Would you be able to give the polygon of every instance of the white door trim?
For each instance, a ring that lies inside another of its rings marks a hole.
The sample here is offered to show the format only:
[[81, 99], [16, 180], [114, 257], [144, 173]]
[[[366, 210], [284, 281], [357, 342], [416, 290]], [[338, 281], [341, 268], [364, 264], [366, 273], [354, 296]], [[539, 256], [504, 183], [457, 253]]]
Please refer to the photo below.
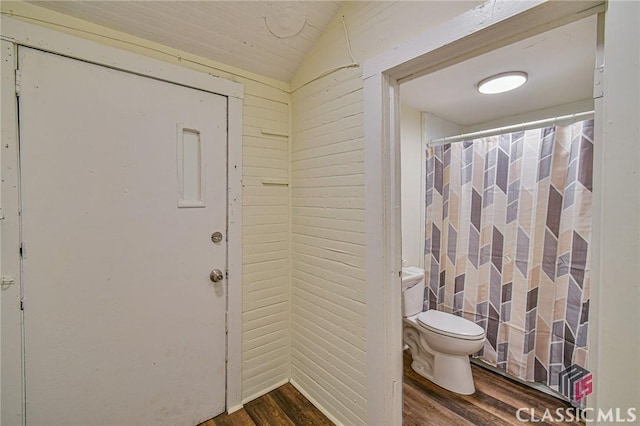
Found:
[[[242, 108], [244, 93], [244, 85], [228, 80], [108, 46], [3, 16], [1, 29], [3, 70], [3, 82], [13, 82], [12, 78], [5, 78], [5, 58], [12, 67], [17, 46], [25, 46], [99, 65], [224, 96], [228, 98], [227, 211], [228, 216], [227, 239], [227, 268], [228, 272], [227, 323], [226, 410], [231, 412], [241, 408], [241, 341], [242, 281]], [[9, 250], [19, 246], [18, 231], [12, 228], [18, 224], [18, 188], [13, 182], [18, 166], [17, 143], [17, 115], [14, 90], [10, 90], [3, 84], [2, 144], [10, 147], [2, 149], [2, 178], [10, 178], [2, 184], [2, 210], [8, 220], [4, 220], [2, 239], [2, 275], [19, 276], [20, 265], [19, 258]], [[19, 417], [24, 424], [22, 383], [0, 383], [2, 387], [1, 397], [2, 417], [14, 424]], [[18, 303], [6, 303], [9, 295], [4, 293], [1, 300], [2, 306], [2, 336], [16, 336], [16, 330], [21, 330], [21, 311]], [[2, 377], [22, 377], [22, 347], [2, 346]], [[14, 102], [5, 101], [5, 92], [11, 92]], [[6, 42], [13, 44], [13, 49], [5, 48]]]
[[0, 289], [0, 303], [2, 307], [0, 313], [1, 336], [0, 383], [0, 423], [7, 425], [21, 424], [23, 417], [23, 405], [22, 336], [22, 313], [20, 309], [21, 291], [20, 285], [21, 279], [20, 259], [18, 249], [20, 238], [20, 230], [18, 210], [19, 200], [18, 184], [19, 180], [18, 161], [18, 123], [15, 92], [11, 87], [15, 87], [15, 68], [17, 64], [16, 45], [2, 40], [1, 65], [2, 88], [1, 95], [1, 139], [0, 150], [1, 168], [0, 205], [4, 218], [0, 221], [1, 233], [1, 275], [14, 277], [14, 284], [9, 286], [3, 285]]
[[[524, 2], [492, 1], [485, 3], [377, 57], [364, 63], [364, 101], [366, 233], [367, 327], [367, 358], [368, 424], [402, 424], [402, 331], [400, 298], [401, 246], [400, 241], [401, 229], [399, 161], [400, 147], [398, 132], [399, 95], [398, 84], [551, 29], [603, 11], [604, 1], [561, 2], [540, 0]], [[597, 346], [590, 356], [597, 356]]]

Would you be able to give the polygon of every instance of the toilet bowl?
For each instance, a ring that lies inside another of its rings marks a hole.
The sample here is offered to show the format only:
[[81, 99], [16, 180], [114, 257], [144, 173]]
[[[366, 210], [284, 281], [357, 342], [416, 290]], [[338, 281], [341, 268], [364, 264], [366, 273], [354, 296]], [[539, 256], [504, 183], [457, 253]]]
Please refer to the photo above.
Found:
[[[471, 321], [455, 315], [435, 310], [421, 310], [424, 291], [424, 270], [421, 279], [415, 277], [421, 271], [416, 268], [408, 268], [407, 274], [403, 271], [403, 282], [406, 276], [408, 281], [403, 283], [403, 341], [410, 349], [413, 361], [412, 368], [415, 372], [444, 388], [457, 393], [466, 395], [475, 393], [475, 388], [469, 360], [469, 355], [478, 351], [483, 347], [486, 337], [484, 329]], [[411, 276], [411, 287], [408, 283]], [[416, 298], [420, 299], [418, 304]]]

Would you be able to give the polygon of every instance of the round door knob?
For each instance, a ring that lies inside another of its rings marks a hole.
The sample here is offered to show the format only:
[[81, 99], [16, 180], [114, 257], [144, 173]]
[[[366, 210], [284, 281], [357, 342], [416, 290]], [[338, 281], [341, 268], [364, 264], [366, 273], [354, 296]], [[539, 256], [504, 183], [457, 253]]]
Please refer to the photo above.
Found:
[[212, 282], [216, 282], [221, 281], [224, 277], [224, 276], [221, 270], [217, 269], [215, 269], [211, 271], [210, 275], [210, 279]]

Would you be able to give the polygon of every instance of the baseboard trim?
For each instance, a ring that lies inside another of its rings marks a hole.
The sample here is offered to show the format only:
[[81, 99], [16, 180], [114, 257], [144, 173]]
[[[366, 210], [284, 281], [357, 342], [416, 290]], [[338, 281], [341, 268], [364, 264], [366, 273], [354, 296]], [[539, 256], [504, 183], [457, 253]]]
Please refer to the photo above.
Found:
[[314, 398], [298, 383], [293, 379], [291, 379], [290, 382], [298, 391], [333, 423], [338, 426], [344, 425], [339, 421], [321, 404]]
[[226, 413], [230, 415], [231, 414], [242, 409], [244, 406], [243, 404], [239, 404], [231, 407], [228, 407]]
[[290, 382], [287, 378], [275, 383], [275, 384], [248, 397], [242, 399], [241, 404], [241, 406], [258, 398]]

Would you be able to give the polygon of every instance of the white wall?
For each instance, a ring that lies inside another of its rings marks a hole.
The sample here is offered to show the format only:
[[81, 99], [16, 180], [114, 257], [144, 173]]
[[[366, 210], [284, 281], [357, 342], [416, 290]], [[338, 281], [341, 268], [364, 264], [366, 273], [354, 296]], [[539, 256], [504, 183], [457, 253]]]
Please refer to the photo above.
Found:
[[289, 377], [289, 330], [290, 326], [289, 309], [289, 229], [290, 215], [288, 186], [263, 184], [263, 180], [274, 179], [278, 182], [287, 182], [289, 178], [289, 142], [287, 137], [265, 135], [261, 132], [265, 130], [289, 134], [289, 105], [286, 99], [274, 99], [252, 90], [244, 97], [243, 134], [243, 249], [242, 396], [243, 404], [288, 381]]
[[424, 158], [421, 119], [421, 112], [412, 108], [405, 104], [401, 104], [401, 161], [402, 225], [402, 257], [406, 262], [406, 266], [414, 266], [423, 267], [424, 227], [424, 167], [423, 162]]
[[[243, 274], [242, 338], [242, 400], [250, 400], [287, 381], [290, 375], [289, 348], [289, 235], [290, 214], [288, 185], [264, 185], [262, 180], [274, 178], [286, 184], [289, 178], [289, 137], [264, 134], [264, 130], [288, 135], [290, 99], [287, 84], [138, 38], [60, 14], [24, 2], [1, 2], [2, 13], [19, 15], [23, 20], [116, 47], [243, 83], [245, 88], [243, 111]], [[19, 325], [12, 320], [5, 321], [15, 308], [14, 303], [7, 309], [8, 298], [2, 297], [3, 340], [17, 334]], [[18, 371], [11, 381], [2, 380], [2, 401], [21, 400], [20, 390], [14, 379], [20, 375]], [[5, 420], [15, 413], [3, 405], [2, 416]], [[7, 365], [6, 348], [3, 344], [3, 366]], [[2, 376], [7, 377], [14, 372], [2, 368]], [[15, 416], [5, 424], [15, 424]], [[5, 327], [10, 327], [12, 333], [8, 334]]]
[[[365, 274], [364, 161], [363, 82], [360, 68], [350, 68], [333, 73], [304, 86], [293, 94], [292, 193], [293, 216], [292, 251], [292, 381], [313, 401], [337, 422], [354, 426], [367, 423], [366, 289]], [[292, 80], [292, 88], [298, 88], [326, 71], [351, 63], [342, 20], [343, 15], [348, 31], [354, 58], [360, 63], [391, 48], [406, 39], [471, 8], [473, 4], [462, 2], [345, 2], [305, 60]]]
[[605, 410], [618, 407], [625, 413], [627, 408], [634, 407], [640, 420], [640, 274], [640, 191], [638, 186], [640, 171], [640, 56], [640, 2], [610, 1], [605, 17], [604, 50], [605, 75], [604, 96], [601, 102], [603, 112], [602, 129], [603, 142], [595, 146], [594, 194], [601, 209], [594, 212], [594, 256], [592, 305], [590, 315], [589, 347], [597, 349], [597, 357], [589, 360], [594, 382], [594, 398], [589, 402]]
[[423, 112], [422, 115], [424, 141], [428, 144], [431, 140], [450, 136], [454, 136], [463, 132], [463, 128], [459, 124], [449, 121], [427, 112]]
[[[556, 117], [565, 116], [578, 113], [590, 111], [594, 111], [594, 102], [592, 98], [585, 100], [538, 110], [501, 118], [487, 122], [466, 126], [460, 129], [460, 133], [469, 133], [524, 123]], [[447, 136], [454, 136], [453, 134]]]
[[425, 219], [425, 180], [426, 176], [424, 144], [432, 139], [456, 135], [462, 133], [462, 127], [456, 123], [451, 122], [427, 112], [420, 112], [402, 103], [401, 108], [401, 181], [402, 189], [402, 258], [407, 261], [407, 266], [415, 266], [424, 267]]

